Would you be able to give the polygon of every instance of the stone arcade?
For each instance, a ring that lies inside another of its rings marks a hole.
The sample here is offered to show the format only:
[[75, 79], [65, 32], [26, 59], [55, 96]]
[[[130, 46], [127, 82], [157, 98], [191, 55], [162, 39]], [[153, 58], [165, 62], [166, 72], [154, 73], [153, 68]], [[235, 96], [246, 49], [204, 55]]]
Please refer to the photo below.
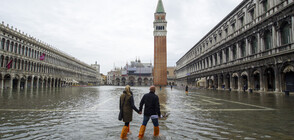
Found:
[[270, 91], [281, 92], [286, 90], [294, 92], [294, 41], [293, 37], [294, 29], [294, 4], [293, 0], [244, 0], [228, 15], [181, 58], [177, 62], [176, 72], [178, 85], [190, 85], [195, 86], [200, 79], [205, 79], [205, 87], [240, 91], [244, 88], [247, 90], [251, 89], [257, 91]]

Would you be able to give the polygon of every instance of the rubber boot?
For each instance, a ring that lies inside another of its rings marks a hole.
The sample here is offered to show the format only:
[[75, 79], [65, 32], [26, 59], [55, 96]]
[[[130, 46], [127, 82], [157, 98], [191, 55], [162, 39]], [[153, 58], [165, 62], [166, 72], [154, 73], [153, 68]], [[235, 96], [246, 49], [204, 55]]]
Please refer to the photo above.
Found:
[[155, 127], [154, 128], [154, 136], [159, 136], [159, 126]]
[[123, 139], [127, 139], [127, 132], [128, 134], [127, 130], [128, 132], [128, 127], [126, 126], [124, 126], [122, 130], [120, 138]]
[[130, 129], [130, 125], [129, 123], [127, 132], [130, 133], [131, 133]]
[[138, 138], [141, 138], [139, 139], [143, 138], [145, 131], [146, 126], [145, 125], [141, 125]]

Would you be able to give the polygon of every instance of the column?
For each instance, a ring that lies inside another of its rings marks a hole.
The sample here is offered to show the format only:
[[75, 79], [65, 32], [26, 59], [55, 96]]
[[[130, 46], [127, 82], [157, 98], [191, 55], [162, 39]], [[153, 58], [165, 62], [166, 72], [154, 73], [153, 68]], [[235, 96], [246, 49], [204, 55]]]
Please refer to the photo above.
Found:
[[215, 66], [215, 58], [213, 54], [212, 57], [212, 66]]
[[261, 31], [260, 34], [260, 52], [263, 52], [265, 50], [264, 41], [264, 31]]
[[221, 90], [222, 88], [221, 78], [221, 74], [218, 74], [218, 89]]
[[21, 79], [22, 78], [18, 79], [17, 85], [17, 89], [20, 89]]
[[36, 88], [38, 89], [39, 87], [39, 75], [37, 78]]
[[245, 57], [246, 57], [250, 54], [249, 51], [250, 53], [250, 48], [249, 44], [250, 44], [248, 40], [248, 38], [246, 38], [245, 41], [246, 45], [245, 43], [245, 52], [246, 50]]
[[34, 80], [34, 76], [32, 76], [31, 83], [31, 87], [29, 88], [33, 89]]
[[264, 72], [262, 68], [259, 68], [260, 74], [260, 91], [264, 91], [265, 87], [264, 86]]
[[1, 76], [1, 80], [0, 87], [2, 90], [4, 87], [4, 80], [3, 76]]
[[233, 89], [234, 89], [233, 86], [234, 81], [232, 75], [232, 73], [229, 73], [230, 77], [230, 88]]
[[255, 53], [260, 53], [261, 51], [261, 40], [260, 33], [257, 33], [257, 52]]
[[240, 47], [239, 49], [240, 43], [238, 43], [240, 42], [236, 43], [236, 51], [237, 55], [236, 56], [237, 58], [235, 59], [239, 59], [241, 55], [240, 54]]
[[217, 56], [217, 64], [220, 64], [220, 53], [218, 51]]
[[281, 77], [280, 79], [281, 74], [279, 74], [279, 70], [277, 64], [274, 69], [275, 71], [275, 90], [276, 92], [280, 92], [280, 84], [281, 82], [280, 81]]
[[273, 44], [272, 42], [273, 46], [271, 47], [276, 48], [279, 44], [279, 43], [278, 39], [279, 41], [278, 36], [278, 31], [276, 31], [276, 27], [279, 26], [278, 24], [275, 28], [275, 26], [272, 26], [272, 40]]
[[28, 79], [26, 77], [25, 82], [24, 89], [27, 89], [28, 87]]
[[242, 77], [240, 71], [238, 74], [238, 90], [241, 91], [242, 91], [243, 86], [242, 83]]
[[250, 88], [251, 90], [252, 88], [252, 84], [251, 86], [252, 81], [253, 77], [252, 79], [252, 75], [250, 71], [250, 70], [247, 71], [248, 75], [247, 77], [248, 81], [248, 84], [247, 82], [248, 88], [248, 92]]
[[53, 88], [55, 88], [55, 79], [53, 79], [52, 84], [53, 84]]
[[13, 77], [15, 77], [11, 75], [11, 77], [9, 83], [9, 88], [12, 89], [13, 87]]
[[225, 50], [222, 50], [221, 53], [222, 53], [222, 57], [223, 63], [224, 63], [228, 62], [224, 60], [226, 60]]
[[232, 47], [234, 46], [230, 46], [229, 49], [229, 61], [232, 61], [233, 59], [233, 48]]

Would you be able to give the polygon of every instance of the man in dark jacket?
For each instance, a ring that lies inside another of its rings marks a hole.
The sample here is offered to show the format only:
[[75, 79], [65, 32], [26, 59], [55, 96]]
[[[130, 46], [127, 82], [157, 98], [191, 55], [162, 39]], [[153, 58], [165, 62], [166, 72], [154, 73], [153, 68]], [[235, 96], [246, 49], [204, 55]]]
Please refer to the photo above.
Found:
[[148, 122], [151, 117], [154, 127], [154, 136], [158, 136], [159, 134], [159, 128], [158, 119], [161, 115], [160, 108], [159, 99], [157, 95], [155, 93], [155, 86], [151, 86], [150, 88], [150, 92], [144, 95], [142, 99], [141, 100], [139, 110], [141, 112], [143, 108], [143, 105], [145, 105], [144, 110], [144, 119], [142, 124], [140, 128], [139, 135], [138, 137], [141, 138], [144, 136], [145, 129]]

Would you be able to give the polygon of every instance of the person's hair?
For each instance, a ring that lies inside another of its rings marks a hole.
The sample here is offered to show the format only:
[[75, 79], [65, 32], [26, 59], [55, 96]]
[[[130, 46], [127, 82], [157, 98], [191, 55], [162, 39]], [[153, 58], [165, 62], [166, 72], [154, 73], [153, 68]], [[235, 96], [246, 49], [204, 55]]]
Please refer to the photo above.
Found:
[[155, 92], [155, 86], [150, 86], [150, 91]]
[[131, 95], [130, 86], [128, 84], [125, 88], [125, 92], [129, 95]]

